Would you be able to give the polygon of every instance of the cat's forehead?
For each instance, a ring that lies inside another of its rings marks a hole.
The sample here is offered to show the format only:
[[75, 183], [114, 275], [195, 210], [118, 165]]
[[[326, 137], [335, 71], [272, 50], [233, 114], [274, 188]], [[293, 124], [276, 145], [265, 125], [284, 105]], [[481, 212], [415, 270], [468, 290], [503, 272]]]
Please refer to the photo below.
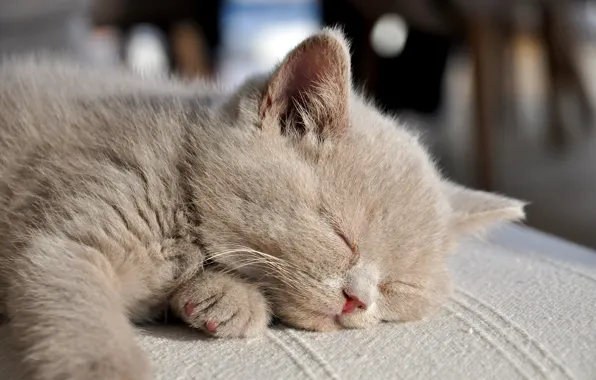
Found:
[[374, 106], [356, 98], [351, 107], [350, 126], [343, 137], [338, 140], [321, 164], [323, 182], [329, 186], [331, 191], [328, 201], [333, 207], [355, 223], [364, 222], [354, 220], [354, 216], [359, 215], [370, 223], [374, 222], [405, 225], [422, 228], [431, 234], [434, 227], [441, 229], [442, 217], [448, 207], [439, 186], [440, 176], [430, 156], [416, 135], [399, 124], [397, 120], [378, 111]]
[[[402, 151], [405, 149], [410, 149], [405, 153], [414, 154], [421, 147], [417, 133], [410, 129], [406, 129], [404, 125], [394, 116], [383, 112], [373, 103], [357, 93], [354, 92], [350, 99], [350, 125], [348, 131], [349, 134], [363, 138], [370, 144], [376, 144], [380, 147], [391, 150]], [[423, 159], [428, 157], [417, 157]]]
[[[350, 105], [350, 126], [346, 130], [344, 136], [336, 141], [326, 163], [331, 166], [334, 172], [342, 172], [349, 171], [355, 176], [373, 177], [374, 181], [397, 185], [410, 186], [424, 185], [432, 187], [439, 181], [440, 177], [429, 154], [416, 133], [406, 128], [394, 117], [381, 113], [374, 105], [367, 102], [359, 96], [354, 95]], [[408, 183], [403, 182], [408, 180], [414, 182]]]

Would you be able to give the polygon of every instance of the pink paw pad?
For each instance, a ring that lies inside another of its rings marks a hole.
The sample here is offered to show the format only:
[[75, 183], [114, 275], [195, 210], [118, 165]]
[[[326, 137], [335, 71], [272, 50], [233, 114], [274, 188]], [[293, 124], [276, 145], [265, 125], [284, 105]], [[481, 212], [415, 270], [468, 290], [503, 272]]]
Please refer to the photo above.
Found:
[[189, 317], [192, 315], [196, 306], [197, 305], [195, 305], [191, 303], [186, 303], [184, 309], [185, 307], [185, 314]]
[[208, 321], [205, 323], [205, 327], [207, 331], [211, 333], [215, 333], [219, 324], [217, 322], [213, 321]]

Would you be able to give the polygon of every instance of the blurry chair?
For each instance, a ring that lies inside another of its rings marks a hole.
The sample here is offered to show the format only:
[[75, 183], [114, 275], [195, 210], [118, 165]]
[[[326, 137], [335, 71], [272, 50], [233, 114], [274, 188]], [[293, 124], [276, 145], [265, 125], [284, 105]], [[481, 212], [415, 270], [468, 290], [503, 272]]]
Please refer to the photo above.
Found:
[[190, 0], [94, 0], [93, 21], [96, 26], [113, 26], [119, 28], [126, 34], [131, 27], [140, 24], [150, 24], [160, 29], [167, 38], [169, 56], [172, 70], [185, 77], [210, 77], [213, 72], [213, 51], [218, 42], [218, 22], [219, 0], [215, 0], [203, 2]]
[[87, 38], [89, 34], [88, 16], [89, 0], [62, 0], [58, 1], [36, 0], [0, 0], [0, 55], [24, 54], [39, 50], [50, 51], [59, 51], [64, 54], [68, 54], [81, 59], [86, 58], [87, 54], [86, 47]]
[[551, 112], [548, 132], [551, 144], [562, 147], [572, 127], [563, 113], [564, 95], [569, 94], [574, 96], [585, 125], [592, 127], [591, 104], [581, 76], [576, 49], [576, 25], [571, 20], [570, 7], [577, 1], [569, 0], [537, 0], [532, 3], [520, 0], [351, 0], [367, 20], [369, 33], [378, 17], [386, 13], [398, 13], [411, 25], [439, 34], [463, 36], [469, 46], [473, 69], [475, 125], [476, 174], [478, 187], [489, 190], [493, 188], [493, 164], [494, 130], [504, 113], [502, 107], [509, 102], [505, 101], [507, 85], [515, 85], [512, 75], [513, 65], [511, 54], [511, 41], [517, 31], [516, 8], [521, 5], [532, 5], [539, 18], [538, 34], [543, 44], [548, 72], [549, 102], [546, 108]]

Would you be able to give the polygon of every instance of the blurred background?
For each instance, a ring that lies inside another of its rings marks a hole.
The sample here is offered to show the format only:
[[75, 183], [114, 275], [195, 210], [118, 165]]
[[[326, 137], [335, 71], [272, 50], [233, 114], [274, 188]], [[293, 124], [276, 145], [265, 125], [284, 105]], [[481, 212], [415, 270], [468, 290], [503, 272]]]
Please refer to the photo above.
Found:
[[10, 55], [39, 50], [57, 50], [98, 65], [123, 65], [143, 76], [170, 74], [191, 78], [215, 79], [232, 88], [252, 73], [267, 71], [301, 40], [326, 25], [340, 25], [352, 41], [353, 69], [355, 82], [386, 111], [398, 114], [404, 122], [421, 130], [447, 176], [470, 186], [503, 193], [529, 201], [529, 225], [587, 246], [596, 247], [596, 139], [593, 129], [594, 90], [596, 86], [596, 2], [585, 0], [220, 0], [0, 0], [0, 55]]

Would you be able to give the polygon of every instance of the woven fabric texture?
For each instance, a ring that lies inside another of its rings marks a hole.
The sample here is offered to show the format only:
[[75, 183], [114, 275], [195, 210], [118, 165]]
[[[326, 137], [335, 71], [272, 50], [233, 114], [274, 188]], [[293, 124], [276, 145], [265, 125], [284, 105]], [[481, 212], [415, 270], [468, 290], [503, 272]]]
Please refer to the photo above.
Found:
[[[523, 227], [505, 227], [486, 240], [465, 242], [450, 260], [456, 285], [453, 297], [440, 314], [423, 322], [404, 324], [384, 324], [368, 330], [356, 330], [331, 333], [310, 333], [279, 326], [274, 327], [264, 336], [250, 340], [212, 340], [182, 326], [166, 326], [146, 328], [139, 332], [138, 340], [151, 357], [158, 380], [209, 379], [439, 379], [445, 380], [513, 379], [596, 379], [596, 253]], [[18, 369], [6, 340], [4, 328], [0, 328], [0, 379], [18, 379]]]

